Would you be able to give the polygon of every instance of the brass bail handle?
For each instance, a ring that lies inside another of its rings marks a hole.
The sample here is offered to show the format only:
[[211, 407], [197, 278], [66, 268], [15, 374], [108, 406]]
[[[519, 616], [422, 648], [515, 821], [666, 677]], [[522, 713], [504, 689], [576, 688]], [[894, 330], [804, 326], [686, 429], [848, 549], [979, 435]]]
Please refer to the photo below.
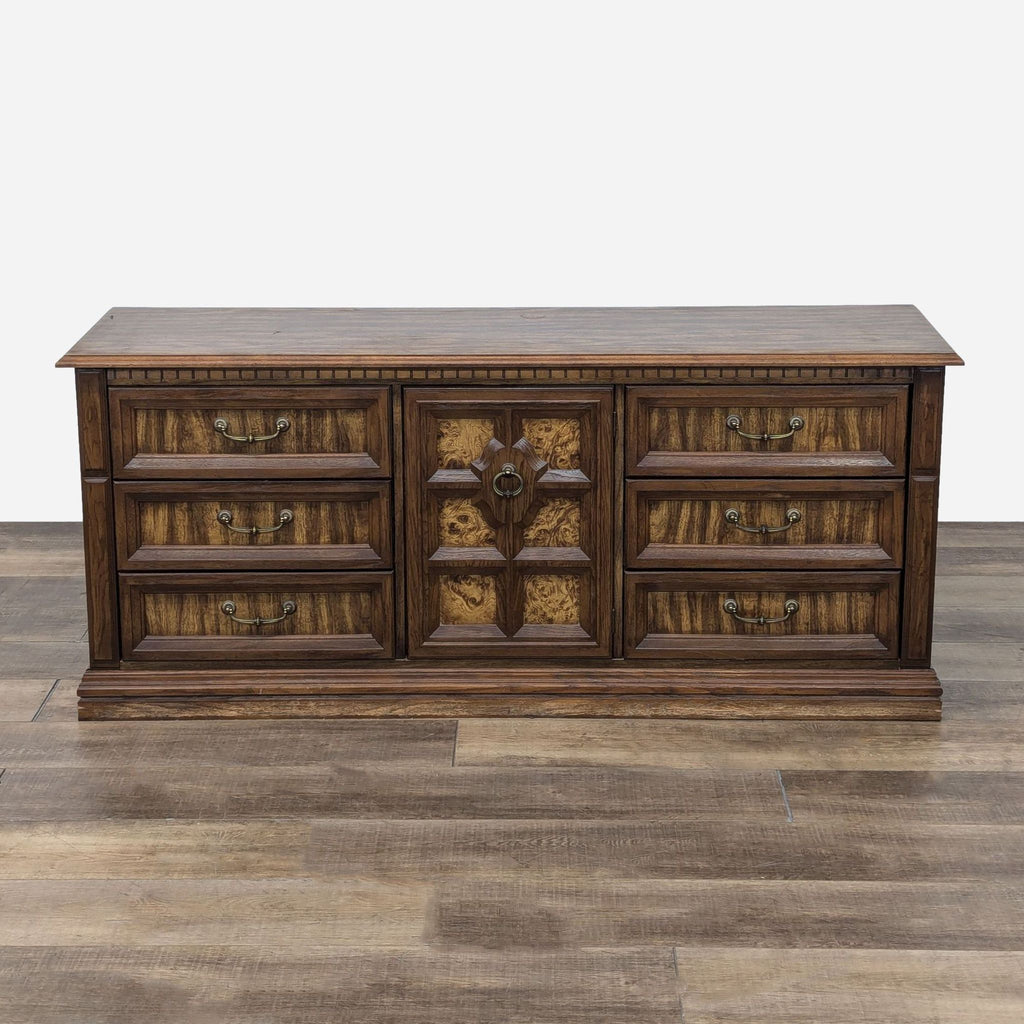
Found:
[[786, 514], [786, 523], [774, 526], [764, 525], [750, 526], [740, 523], [740, 512], [734, 508], [730, 508], [725, 511], [724, 517], [727, 523], [745, 532], [764, 535], [785, 532], [802, 520], [802, 514], [798, 509], [790, 508]]
[[763, 616], [745, 617], [738, 614], [739, 610], [738, 604], [733, 598], [723, 603], [723, 610], [733, 617], [736, 621], [763, 626], [774, 623], [780, 623], [788, 620], [799, 611], [799, 603], [794, 600], [789, 600], [784, 603], [785, 616], [772, 618]]
[[297, 604], [293, 601], [289, 600], [283, 602], [281, 606], [283, 614], [272, 618], [240, 618], [235, 615], [237, 608], [233, 601], [224, 601], [221, 606], [221, 611], [233, 621], [240, 624], [259, 627], [280, 622], [297, 611]]
[[250, 444], [269, 441], [275, 439], [282, 433], [290, 428], [290, 421], [284, 417], [278, 417], [275, 421], [275, 431], [269, 434], [259, 435], [252, 434], [244, 435], [234, 435], [229, 432], [229, 424], [226, 419], [218, 417], [213, 422], [213, 429], [227, 439], [233, 441]]
[[727, 429], [734, 431], [740, 436], [753, 440], [766, 441], [790, 438], [798, 431], [804, 428], [805, 422], [801, 416], [792, 416], [788, 422], [789, 432], [781, 433], [749, 433], [740, 429], [742, 422], [741, 417], [735, 414], [730, 414], [725, 421]]
[[217, 521], [231, 531], [252, 536], [277, 532], [294, 520], [294, 513], [289, 509], [284, 509], [279, 513], [277, 525], [271, 526], [262, 526], [254, 525], [247, 527], [241, 527], [233, 525], [233, 514], [230, 510], [222, 509], [216, 515]]
[[[506, 498], [513, 498], [522, 492], [524, 488], [524, 479], [517, 471], [514, 465], [506, 462], [492, 480], [492, 488], [498, 496]], [[500, 482], [514, 481], [513, 487], [500, 486]]]

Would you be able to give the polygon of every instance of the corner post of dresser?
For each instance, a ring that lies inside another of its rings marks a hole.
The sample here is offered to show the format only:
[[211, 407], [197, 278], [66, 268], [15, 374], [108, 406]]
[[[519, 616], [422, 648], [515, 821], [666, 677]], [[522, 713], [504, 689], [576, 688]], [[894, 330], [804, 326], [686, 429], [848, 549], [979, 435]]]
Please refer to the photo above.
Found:
[[108, 415], [106, 370], [75, 369], [83, 512], [83, 531], [89, 631], [90, 667], [95, 668], [114, 668], [119, 664], [120, 648], [111, 458]]
[[901, 658], [902, 667], [927, 668], [931, 665], [932, 630], [938, 513], [939, 473], [944, 381], [944, 368], [916, 368], [912, 385], [908, 457], [907, 500]]
[[405, 510], [405, 499], [403, 397], [402, 387], [396, 383], [390, 386], [391, 409], [392, 471], [392, 504], [391, 526], [392, 530], [394, 575], [394, 632], [395, 658], [401, 660], [407, 657], [407, 623], [405, 564], [405, 539], [406, 533]]

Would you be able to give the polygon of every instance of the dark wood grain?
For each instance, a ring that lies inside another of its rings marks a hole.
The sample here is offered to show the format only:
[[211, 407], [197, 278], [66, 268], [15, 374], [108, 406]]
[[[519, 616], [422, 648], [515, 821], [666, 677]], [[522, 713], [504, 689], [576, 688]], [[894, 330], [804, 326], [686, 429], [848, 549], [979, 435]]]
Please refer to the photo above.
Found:
[[115, 665], [120, 657], [120, 641], [117, 608], [118, 600], [112, 484], [112, 474], [106, 381], [101, 371], [77, 370], [76, 374], [84, 531], [85, 568], [89, 629], [90, 663], [95, 667]]
[[[895, 660], [897, 640], [899, 573], [716, 573], [630, 572], [626, 574], [626, 651], [629, 658], [672, 658], [738, 660], [796, 660], [835, 659], [840, 663], [863, 659]], [[798, 609], [784, 621], [765, 623], [738, 621], [737, 617], [782, 619], [789, 600], [797, 601]], [[735, 601], [739, 609], [734, 615], [725, 609], [727, 601]]]
[[[390, 484], [373, 481], [326, 483], [304, 481], [247, 483], [198, 481], [154, 483], [118, 482], [114, 489], [117, 518], [118, 559], [121, 570], [185, 570], [276, 569], [291, 570], [391, 568], [392, 536]], [[292, 519], [276, 531], [254, 535], [236, 532], [217, 518], [222, 511], [230, 512], [235, 529], [279, 527], [281, 510], [292, 512]]]
[[944, 378], [944, 369], [919, 369], [915, 373], [912, 395], [907, 491], [906, 544], [903, 597], [901, 663], [914, 668], [931, 665], [932, 625], [938, 510], [939, 471]]
[[[302, 659], [390, 658], [393, 653], [393, 585], [390, 573], [205, 573], [121, 574], [123, 627], [126, 661], [248, 661]], [[240, 624], [234, 620], [259, 618], [281, 620], [260, 625]], [[235, 603], [234, 619], [224, 611], [225, 601]], [[293, 602], [295, 613], [284, 615], [286, 602]]]
[[[901, 481], [711, 480], [629, 480], [627, 486], [625, 534], [629, 567], [643, 569], [704, 567], [730, 569], [897, 569], [902, 562], [904, 489]], [[750, 533], [739, 527], [786, 527], [790, 511], [797, 511], [800, 520], [780, 533]], [[725, 519], [730, 508], [740, 513], [739, 526]]]
[[599, 665], [585, 671], [573, 664], [508, 667], [498, 664], [450, 665], [428, 669], [425, 665], [340, 667], [262, 668], [256, 674], [211, 667], [155, 673], [139, 667], [86, 674], [79, 689], [82, 718], [186, 718], [400, 716], [426, 717], [507, 716], [616, 716], [726, 718], [900, 718], [933, 720], [939, 717], [941, 691], [932, 670], [855, 670], [781, 668], [777, 671], [721, 665], [714, 668], [668, 668], [650, 663]]
[[[140, 694], [116, 698], [85, 696], [79, 701], [78, 719], [88, 721], [193, 719], [440, 718], [542, 718], [742, 719], [876, 720], [937, 721], [941, 718], [940, 689], [934, 674], [927, 675], [929, 694], [914, 696], [895, 695], [904, 680], [895, 673], [872, 672], [875, 693], [868, 696], [788, 696], [774, 691], [762, 696], [719, 696], [689, 695], [684, 697], [628, 696], [612, 692], [607, 680], [600, 696], [576, 697], [558, 695], [506, 696], [453, 695], [436, 693], [368, 696], [355, 695], [312, 697], [239, 697], [201, 696], [166, 698]], [[776, 687], [788, 688], [789, 678], [777, 680]], [[708, 686], [717, 687], [721, 681], [711, 674]], [[499, 671], [489, 670], [492, 677], [500, 678]], [[214, 672], [211, 683], [219, 682]]]
[[108, 311], [58, 365], [84, 367], [271, 366], [275, 367], [404, 365], [411, 366], [505, 366], [566, 364], [615, 365], [625, 361], [656, 366], [683, 363], [714, 366], [813, 365], [863, 366], [956, 365], [962, 362], [914, 306], [877, 306], [446, 309], [203, 309], [115, 308]]
[[[235, 388], [178, 388], [156, 389], [114, 388], [109, 391], [111, 444], [114, 476], [120, 478], [327, 478], [388, 477], [391, 472], [388, 387], [308, 388], [251, 386]], [[214, 430], [214, 420], [224, 418], [233, 436], [271, 436], [280, 416], [291, 425], [271, 440], [256, 442], [233, 441]]]
[[[903, 476], [907, 417], [907, 387], [834, 387], [810, 389], [782, 387], [685, 387], [631, 387], [627, 389], [627, 441], [626, 472], [632, 476], [854, 476]], [[792, 417], [800, 417], [805, 425], [787, 437], [771, 440], [745, 438], [725, 424], [731, 415], [740, 416], [741, 430], [751, 433], [786, 433]]]

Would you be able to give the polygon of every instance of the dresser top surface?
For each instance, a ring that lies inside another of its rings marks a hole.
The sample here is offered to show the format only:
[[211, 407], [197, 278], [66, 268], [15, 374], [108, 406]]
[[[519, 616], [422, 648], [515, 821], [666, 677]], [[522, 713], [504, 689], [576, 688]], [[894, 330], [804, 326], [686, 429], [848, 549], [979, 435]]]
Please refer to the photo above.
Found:
[[962, 360], [913, 305], [843, 306], [360, 309], [356, 308], [112, 308], [56, 365], [80, 368], [278, 367], [282, 368], [343, 367], [657, 366], [961, 366]]

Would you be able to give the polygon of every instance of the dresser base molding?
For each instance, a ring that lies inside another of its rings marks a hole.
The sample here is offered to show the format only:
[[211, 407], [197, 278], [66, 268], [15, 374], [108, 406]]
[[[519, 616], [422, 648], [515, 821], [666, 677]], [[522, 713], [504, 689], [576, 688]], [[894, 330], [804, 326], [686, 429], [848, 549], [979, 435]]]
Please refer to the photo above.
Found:
[[733, 719], [880, 719], [933, 721], [941, 718], [941, 686], [932, 669], [853, 671], [635, 668], [541, 666], [500, 671], [478, 667], [351, 669], [228, 671], [87, 670], [78, 691], [80, 720], [235, 718], [462, 717], [618, 717]]

